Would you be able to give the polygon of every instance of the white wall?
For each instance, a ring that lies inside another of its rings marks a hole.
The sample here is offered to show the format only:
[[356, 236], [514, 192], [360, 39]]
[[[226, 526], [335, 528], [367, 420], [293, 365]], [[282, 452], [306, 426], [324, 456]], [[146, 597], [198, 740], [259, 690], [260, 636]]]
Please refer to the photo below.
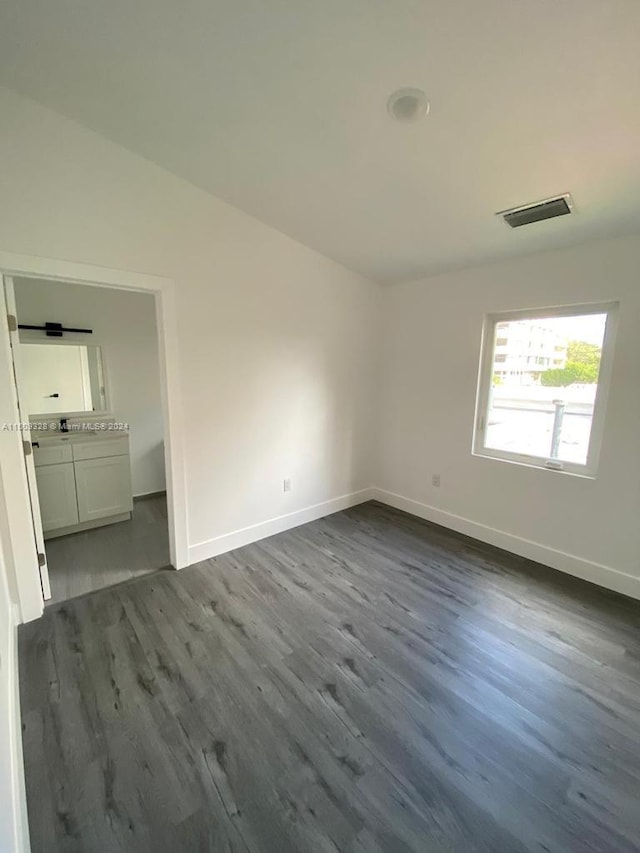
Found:
[[[638, 379], [640, 372], [640, 239], [631, 236], [386, 287], [384, 291], [377, 480], [382, 498], [431, 519], [552, 565], [640, 597], [640, 397]], [[599, 301], [621, 302], [620, 320], [599, 471], [595, 480], [471, 456], [471, 446], [482, 324], [486, 312]], [[441, 488], [431, 486], [432, 473], [441, 473]]]
[[[101, 346], [104, 367], [111, 399], [111, 411], [116, 421], [129, 423], [133, 490], [135, 496], [165, 489], [163, 433], [154, 296], [149, 294], [47, 281], [16, 278], [14, 282], [18, 319], [20, 323], [41, 324], [48, 320], [74, 327], [94, 329], [89, 341], [86, 335], [81, 338], [70, 334], [65, 335], [65, 339]], [[29, 339], [33, 340], [33, 333], [29, 333]]]
[[[370, 484], [374, 325], [379, 287], [86, 129], [4, 89], [0, 93], [0, 199], [0, 249], [171, 277], [175, 279], [185, 440], [189, 544], [200, 557], [216, 537], [364, 489]], [[283, 478], [292, 478], [292, 492], [283, 493]]]

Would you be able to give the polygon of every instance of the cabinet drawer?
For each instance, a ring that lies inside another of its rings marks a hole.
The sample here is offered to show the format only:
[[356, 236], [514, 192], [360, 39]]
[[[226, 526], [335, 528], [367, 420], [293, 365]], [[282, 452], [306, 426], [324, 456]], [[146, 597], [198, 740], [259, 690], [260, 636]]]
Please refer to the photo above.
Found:
[[53, 446], [48, 446], [44, 444], [38, 447], [33, 447], [34, 463], [36, 467], [72, 462], [72, 448], [71, 444], [57, 444]]
[[128, 442], [127, 438], [109, 439], [84, 442], [79, 442], [73, 445], [73, 459], [76, 461], [102, 458], [125, 455], [129, 453]]

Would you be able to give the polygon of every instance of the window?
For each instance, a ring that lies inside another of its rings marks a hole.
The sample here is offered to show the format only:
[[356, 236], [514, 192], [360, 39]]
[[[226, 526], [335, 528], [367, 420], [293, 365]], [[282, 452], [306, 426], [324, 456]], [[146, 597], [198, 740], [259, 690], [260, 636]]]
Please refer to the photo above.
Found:
[[[604, 419], [613, 348], [614, 328], [617, 316], [617, 303], [516, 312], [487, 316], [485, 323], [473, 449], [474, 454], [590, 476], [595, 476]], [[529, 355], [532, 344], [541, 354], [533, 358]], [[495, 365], [508, 362], [509, 370], [497, 369]], [[498, 344], [502, 352], [496, 353]]]

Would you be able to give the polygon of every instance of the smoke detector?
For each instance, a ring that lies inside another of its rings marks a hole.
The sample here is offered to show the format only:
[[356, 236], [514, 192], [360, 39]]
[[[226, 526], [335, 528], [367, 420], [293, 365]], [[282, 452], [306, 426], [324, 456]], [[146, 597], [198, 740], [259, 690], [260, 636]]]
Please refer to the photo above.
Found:
[[389, 98], [387, 102], [387, 110], [390, 116], [395, 120], [401, 122], [411, 122], [429, 114], [430, 108], [430, 104], [424, 91], [416, 88], [401, 88], [394, 92]]
[[569, 192], [561, 195], [536, 202], [497, 212], [495, 216], [501, 216], [510, 227], [514, 228], [540, 221], [570, 214], [573, 210], [573, 201]]

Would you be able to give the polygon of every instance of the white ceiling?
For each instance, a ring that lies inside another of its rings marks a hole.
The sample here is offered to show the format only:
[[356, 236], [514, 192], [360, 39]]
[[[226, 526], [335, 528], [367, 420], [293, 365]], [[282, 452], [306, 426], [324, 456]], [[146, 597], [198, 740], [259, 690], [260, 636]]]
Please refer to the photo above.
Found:
[[[88, 126], [353, 269], [382, 280], [393, 280], [640, 229], [640, 0], [152, 0], [3, 0], [0, 15], [0, 81]], [[576, 215], [512, 230], [493, 215], [495, 211], [569, 190], [574, 196]], [[392, 123], [384, 108], [390, 92], [405, 85], [424, 88], [432, 103], [430, 117], [415, 124]]]

